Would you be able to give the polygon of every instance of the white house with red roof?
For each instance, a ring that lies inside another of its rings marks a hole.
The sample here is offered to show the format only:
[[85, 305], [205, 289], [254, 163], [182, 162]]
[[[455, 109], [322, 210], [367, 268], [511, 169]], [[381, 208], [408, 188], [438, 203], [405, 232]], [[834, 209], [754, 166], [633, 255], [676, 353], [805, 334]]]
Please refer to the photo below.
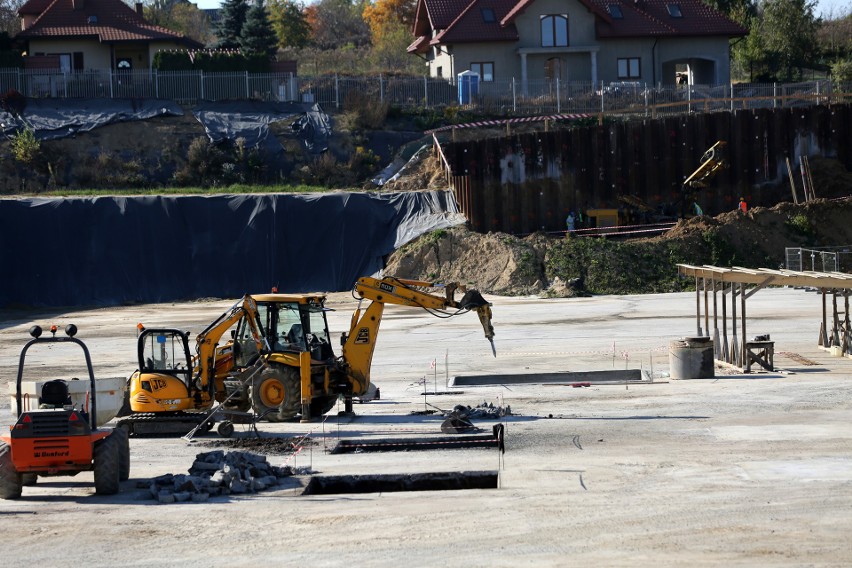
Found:
[[142, 4], [137, 2], [135, 10], [120, 0], [30, 0], [19, 8], [17, 13], [22, 20], [22, 31], [15, 35], [15, 41], [24, 45], [27, 56], [49, 56], [58, 60], [61, 71], [81, 71], [87, 69], [107, 69], [128, 70], [149, 69], [156, 51], [183, 48], [202, 48], [203, 44], [179, 33], [148, 23], [142, 15]]
[[683, 71], [691, 84], [724, 84], [730, 79], [730, 38], [747, 35], [747, 30], [698, 0], [418, 0], [413, 31], [416, 38], [407, 51], [425, 58], [431, 76], [452, 78], [467, 70], [478, 72], [483, 83], [516, 79], [526, 93], [528, 84], [553, 80], [599, 83], [634, 82], [652, 85], [676, 83], [677, 71]]

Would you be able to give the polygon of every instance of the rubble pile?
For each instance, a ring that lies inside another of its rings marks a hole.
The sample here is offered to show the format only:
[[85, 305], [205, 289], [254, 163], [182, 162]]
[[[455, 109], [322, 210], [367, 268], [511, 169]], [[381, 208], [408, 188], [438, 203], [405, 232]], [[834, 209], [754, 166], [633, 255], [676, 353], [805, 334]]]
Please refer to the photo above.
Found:
[[451, 414], [464, 418], [473, 419], [498, 419], [503, 417], [512, 415], [511, 408], [509, 405], [505, 406], [496, 406], [492, 403], [488, 403], [484, 402], [474, 407], [462, 405], [456, 405]]
[[267, 457], [247, 452], [226, 452], [220, 450], [198, 454], [188, 474], [166, 474], [149, 480], [141, 481], [137, 487], [149, 490], [152, 498], [162, 503], [187, 502], [203, 502], [208, 500], [210, 496], [255, 493], [277, 486], [280, 479], [292, 476], [294, 471], [288, 467], [279, 467], [268, 464]]

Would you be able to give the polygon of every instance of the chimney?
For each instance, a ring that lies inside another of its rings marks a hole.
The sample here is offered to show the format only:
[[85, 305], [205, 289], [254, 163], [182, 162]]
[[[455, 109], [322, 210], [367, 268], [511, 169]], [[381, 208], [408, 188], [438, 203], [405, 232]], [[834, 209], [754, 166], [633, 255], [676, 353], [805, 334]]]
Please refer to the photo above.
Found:
[[143, 7], [143, 3], [139, 2], [136, 2], [135, 5], [136, 12], [140, 17], [144, 17]]

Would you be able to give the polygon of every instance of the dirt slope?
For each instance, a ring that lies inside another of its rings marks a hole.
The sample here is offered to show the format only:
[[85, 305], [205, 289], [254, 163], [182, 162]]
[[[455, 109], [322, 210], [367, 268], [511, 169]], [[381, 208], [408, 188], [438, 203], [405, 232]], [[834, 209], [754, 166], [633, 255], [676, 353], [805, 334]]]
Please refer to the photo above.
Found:
[[[745, 214], [726, 212], [714, 218], [703, 216], [681, 221], [671, 230], [657, 238], [626, 241], [618, 241], [595, 238], [568, 238], [537, 234], [522, 239], [504, 234], [476, 234], [462, 227], [431, 233], [397, 251], [390, 257], [385, 273], [408, 278], [462, 282], [488, 293], [506, 295], [536, 294], [550, 296], [569, 296], [580, 291], [565, 284], [580, 278], [587, 292], [594, 293], [639, 293], [683, 290], [690, 283], [677, 277], [676, 263], [777, 268], [785, 263], [785, 247], [822, 247], [852, 244], [852, 199], [841, 200], [818, 200], [802, 205], [782, 203], [770, 208], [756, 208]], [[841, 270], [852, 270], [851, 254], [840, 254]]]

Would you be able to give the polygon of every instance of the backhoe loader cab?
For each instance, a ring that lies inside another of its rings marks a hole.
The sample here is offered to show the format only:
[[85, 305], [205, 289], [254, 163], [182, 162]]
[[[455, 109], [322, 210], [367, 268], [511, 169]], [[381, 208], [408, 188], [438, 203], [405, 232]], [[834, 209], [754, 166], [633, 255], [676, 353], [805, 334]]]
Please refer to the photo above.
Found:
[[[262, 333], [267, 341], [272, 353], [292, 353], [311, 352], [311, 359], [324, 362], [333, 356], [327, 322], [325, 314], [329, 309], [324, 307], [325, 297], [320, 295], [294, 296], [279, 294], [252, 295], [256, 301], [258, 316]], [[257, 349], [248, 320], [244, 317], [239, 323], [234, 338], [235, 366], [246, 367], [252, 363], [257, 354]]]
[[[94, 471], [95, 492], [99, 494], [113, 494], [119, 491], [120, 482], [129, 478], [129, 446], [127, 432], [121, 429], [101, 429], [97, 427], [96, 384], [89, 352], [85, 344], [75, 337], [78, 328], [72, 324], [65, 327], [66, 337], [56, 337], [56, 326], [50, 327], [51, 337], [42, 337], [42, 328], [34, 325], [30, 330], [31, 340], [25, 344], [20, 355], [16, 384], [17, 419], [8, 434], [0, 435], [0, 498], [13, 499], [22, 496], [22, 485], [35, 485], [38, 476], [75, 475], [82, 471]], [[22, 383], [27, 351], [36, 344], [54, 344], [73, 343], [79, 346], [84, 354], [90, 389], [86, 402], [79, 409], [71, 403], [66, 380], [56, 379], [46, 382], [38, 400], [30, 400], [27, 395], [22, 395]]]

